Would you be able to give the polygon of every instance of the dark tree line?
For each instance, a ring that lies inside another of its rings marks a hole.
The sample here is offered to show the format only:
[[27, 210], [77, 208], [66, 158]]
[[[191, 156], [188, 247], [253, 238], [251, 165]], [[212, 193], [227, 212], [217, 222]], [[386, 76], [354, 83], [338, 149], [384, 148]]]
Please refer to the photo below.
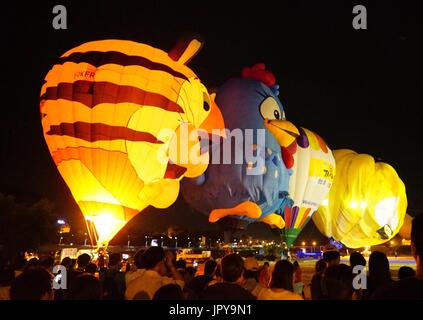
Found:
[[5, 195], [0, 192], [0, 252], [2, 251], [4, 255], [9, 257], [25, 250], [31, 250], [36, 249], [41, 245], [55, 242], [57, 237], [56, 220], [54, 212], [54, 204], [50, 201], [46, 199], [42, 199], [34, 203], [19, 202], [12, 196]]

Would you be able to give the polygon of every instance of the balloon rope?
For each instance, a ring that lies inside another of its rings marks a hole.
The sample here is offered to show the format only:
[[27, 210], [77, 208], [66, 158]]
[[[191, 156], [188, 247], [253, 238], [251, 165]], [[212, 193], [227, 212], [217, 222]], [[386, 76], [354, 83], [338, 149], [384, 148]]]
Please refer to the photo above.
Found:
[[[85, 221], [88, 233], [90, 240], [91, 246], [94, 246], [93, 237], [95, 237], [94, 232], [91, 232], [91, 227], [93, 224], [92, 222], [87, 220], [86, 218]], [[94, 242], [97, 243], [97, 241]], [[96, 238], [95, 240], [97, 240]]]

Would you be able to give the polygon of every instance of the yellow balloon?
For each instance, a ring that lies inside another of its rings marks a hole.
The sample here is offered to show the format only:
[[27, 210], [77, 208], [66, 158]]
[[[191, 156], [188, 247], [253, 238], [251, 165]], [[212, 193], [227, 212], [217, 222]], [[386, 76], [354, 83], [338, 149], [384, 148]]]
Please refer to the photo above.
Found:
[[208, 168], [209, 152], [201, 153], [201, 148], [198, 130], [193, 125], [186, 123], [182, 123], [175, 131], [170, 141], [168, 151], [168, 157], [170, 161], [186, 169], [184, 176], [187, 177], [196, 177], [201, 175]]
[[204, 86], [195, 74], [186, 65], [201, 47], [201, 42], [194, 40], [178, 44], [170, 53], [144, 44], [121, 40], [104, 40], [85, 43], [65, 53], [47, 74], [41, 90], [40, 107], [43, 131], [48, 148], [61, 175], [69, 187], [87, 222], [88, 228], [99, 244], [107, 244], [128, 221], [146, 207], [150, 205], [160, 208], [168, 207], [176, 200], [179, 190], [179, 182], [184, 175], [193, 176], [201, 174], [207, 165], [195, 166], [179, 164], [170, 159], [168, 149], [172, 134], [186, 124], [191, 131], [203, 128], [210, 132], [212, 123], [218, 129], [224, 128], [223, 117]]
[[351, 150], [334, 150], [334, 155], [337, 169], [332, 187], [328, 196], [313, 217], [313, 221], [321, 232], [327, 236], [341, 242], [348, 247], [356, 248], [384, 243], [394, 237], [399, 231], [403, 223], [406, 214], [407, 202], [405, 187], [403, 183], [392, 166], [382, 162], [376, 162], [370, 155], [357, 153]]

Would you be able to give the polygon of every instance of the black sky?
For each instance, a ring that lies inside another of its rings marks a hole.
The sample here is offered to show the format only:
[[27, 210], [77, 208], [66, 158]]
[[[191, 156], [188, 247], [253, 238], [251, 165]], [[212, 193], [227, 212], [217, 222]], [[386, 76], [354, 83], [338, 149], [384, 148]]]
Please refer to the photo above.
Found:
[[[170, 49], [179, 36], [188, 32], [201, 34], [206, 42], [202, 52], [190, 63], [192, 68], [207, 86], [217, 86], [229, 77], [238, 74], [243, 66], [264, 62], [275, 74], [280, 85], [280, 97], [290, 121], [319, 133], [333, 149], [349, 148], [361, 153], [368, 153], [394, 166], [406, 186], [410, 213], [423, 212], [423, 171], [421, 165], [422, 78], [421, 73], [423, 22], [421, 10], [410, 1], [382, 2], [330, 1], [278, 1], [274, 3], [261, 2], [237, 2], [227, 8], [229, 1], [215, 2], [208, 6], [198, 3], [151, 1], [60, 1], [68, 10], [68, 30], [54, 30], [52, 26], [52, 7], [60, 3], [43, 1], [43, 4], [2, 4], [2, 80], [3, 85], [0, 127], [0, 192], [14, 194], [25, 200], [46, 197], [56, 202], [59, 211], [65, 217], [77, 222], [81, 221], [80, 213], [49, 155], [42, 133], [39, 115], [38, 98], [43, 78], [59, 56], [69, 49], [86, 41], [110, 38], [128, 39], [149, 44], [165, 50]], [[148, 214], [160, 216], [167, 214], [177, 221], [183, 216], [187, 225], [207, 224], [206, 220], [198, 220], [179, 198], [177, 205], [160, 214], [154, 209]], [[352, 25], [352, 7], [357, 4], [365, 4], [368, 11], [368, 30], [353, 30]]]

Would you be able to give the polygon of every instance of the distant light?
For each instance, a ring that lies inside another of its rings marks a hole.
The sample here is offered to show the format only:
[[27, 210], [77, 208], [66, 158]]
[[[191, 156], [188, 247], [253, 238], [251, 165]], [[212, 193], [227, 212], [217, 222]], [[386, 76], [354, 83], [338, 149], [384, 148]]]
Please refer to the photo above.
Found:
[[390, 241], [390, 244], [393, 245], [396, 243], [394, 241]]
[[306, 242], [303, 241], [302, 244], [304, 247], [306, 244]]
[[314, 245], [312, 246], [316, 246], [316, 242], [314, 240], [312, 244]]
[[328, 206], [328, 199], [324, 199], [322, 202], [323, 207], [324, 206]]
[[64, 223], [66, 222], [62, 219], [58, 219], [60, 220], [57, 220], [57, 224], [62, 225], [66, 224]]

